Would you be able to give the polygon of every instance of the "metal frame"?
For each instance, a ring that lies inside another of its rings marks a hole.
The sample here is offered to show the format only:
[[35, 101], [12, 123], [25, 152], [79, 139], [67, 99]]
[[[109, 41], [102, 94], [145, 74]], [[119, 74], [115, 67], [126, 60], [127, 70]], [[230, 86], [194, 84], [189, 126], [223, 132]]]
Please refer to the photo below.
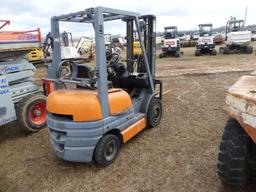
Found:
[[210, 23], [206, 23], [208, 24], [201, 24], [197, 25], [199, 26], [199, 36], [201, 36], [201, 34], [203, 31], [202, 32], [203, 27], [210, 27], [211, 28], [209, 32], [210, 35], [212, 35], [212, 31], [213, 25]]
[[230, 24], [231, 25], [232, 24], [239, 23], [239, 30], [237, 31], [242, 31], [244, 28], [244, 20], [229, 20], [228, 22], [227, 20], [226, 29], [226, 36], [227, 34], [227, 33], [231, 32]]
[[[103, 7], [98, 7], [94, 8], [91, 8], [81, 11], [64, 15], [52, 17], [51, 20], [51, 30], [53, 41], [53, 56], [52, 65], [49, 66], [48, 70], [47, 79], [57, 79], [56, 72], [61, 61], [60, 36], [59, 22], [67, 22], [88, 23], [92, 23], [95, 31], [96, 53], [97, 61], [96, 59], [97, 81], [97, 88], [99, 100], [101, 101], [101, 106], [104, 119], [105, 118], [109, 117], [108, 93], [106, 57], [104, 49], [105, 51], [104, 28], [104, 22], [109, 21], [121, 19], [124, 20], [131, 18], [135, 21], [136, 28], [140, 30], [139, 14], [132, 12], [125, 11]], [[149, 92], [152, 94], [154, 93], [154, 84], [145, 47], [144, 42], [141, 31], [137, 29], [142, 51], [144, 60], [145, 68], [146, 72], [148, 75], [150, 86]]]
[[[168, 33], [168, 29], [169, 30], [173, 30], [174, 34], [174, 35], [175, 36], [170, 39], [174, 39], [178, 37], [178, 31], [177, 26], [166, 26], [168, 27], [164, 27], [165, 32], [163, 33], [165, 33], [164, 36], [165, 38], [166, 36], [166, 34]], [[173, 33], [171, 32], [169, 32], [169, 33]]]

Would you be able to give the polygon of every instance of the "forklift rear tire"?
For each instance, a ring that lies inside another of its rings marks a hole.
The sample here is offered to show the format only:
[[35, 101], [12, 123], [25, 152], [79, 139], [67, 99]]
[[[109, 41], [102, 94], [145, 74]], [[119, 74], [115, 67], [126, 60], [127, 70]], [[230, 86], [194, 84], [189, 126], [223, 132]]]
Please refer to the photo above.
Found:
[[218, 157], [218, 174], [223, 183], [228, 185], [239, 186], [243, 186], [247, 184], [250, 174], [249, 169], [250, 171], [249, 164], [250, 156], [251, 152], [250, 150], [252, 146], [252, 141], [248, 135], [236, 120], [232, 118], [230, 118], [227, 123], [225, 127], [220, 146]]
[[160, 99], [153, 97], [150, 102], [149, 105], [149, 107], [147, 113], [147, 124], [149, 128], [153, 128], [157, 126], [160, 122], [162, 117], [162, 104]]
[[18, 123], [19, 128], [26, 132], [36, 132], [45, 127], [46, 127], [46, 98], [43, 94], [39, 93], [35, 94], [32, 94], [23, 98], [21, 101], [16, 104], [17, 123]]
[[94, 156], [95, 163], [99, 166], [104, 167], [110, 165], [116, 158], [120, 149], [120, 140], [116, 135], [112, 134], [108, 134], [104, 136], [103, 136], [97, 144], [95, 149]]

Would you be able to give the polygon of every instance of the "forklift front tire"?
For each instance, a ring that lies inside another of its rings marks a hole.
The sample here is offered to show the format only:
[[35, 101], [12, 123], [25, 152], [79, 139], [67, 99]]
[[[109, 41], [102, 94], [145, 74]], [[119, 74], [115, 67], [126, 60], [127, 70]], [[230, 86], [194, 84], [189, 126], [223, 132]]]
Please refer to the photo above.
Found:
[[20, 128], [24, 131], [29, 132], [36, 132], [45, 127], [46, 127], [46, 97], [42, 94], [36, 93], [38, 94], [32, 94], [24, 98], [16, 105], [17, 123], [19, 127]]
[[116, 158], [119, 152], [120, 148], [120, 140], [116, 135], [112, 134], [108, 134], [104, 136], [103, 136], [97, 144], [95, 150], [94, 154], [94, 158], [95, 162], [98, 166], [105, 167], [111, 164]]
[[150, 102], [149, 105], [147, 113], [147, 124], [149, 128], [153, 128], [157, 126], [160, 122], [162, 117], [162, 104], [160, 99], [153, 97]]

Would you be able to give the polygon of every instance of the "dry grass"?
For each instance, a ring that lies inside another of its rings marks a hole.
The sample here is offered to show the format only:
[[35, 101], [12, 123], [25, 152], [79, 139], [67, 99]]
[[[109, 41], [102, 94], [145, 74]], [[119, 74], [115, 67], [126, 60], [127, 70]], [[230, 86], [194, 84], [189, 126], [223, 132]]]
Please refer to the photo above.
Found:
[[[165, 96], [163, 101], [164, 107], [164, 116], [160, 126], [154, 129], [146, 130], [133, 139], [123, 147], [116, 161], [107, 168], [98, 168], [91, 164], [81, 164], [66, 162], [59, 159], [52, 153], [48, 137], [47, 128], [33, 135], [23, 135], [13, 123], [1, 128], [0, 141], [0, 191], [103, 191], [151, 192], [155, 191], [186, 192], [190, 191], [201, 192], [212, 191], [227, 192], [240, 191], [247, 192], [255, 190], [254, 188], [234, 189], [224, 187], [218, 179], [216, 165], [219, 142], [227, 116], [222, 108], [225, 96], [225, 90], [231, 85], [242, 75], [249, 72], [231, 72], [209, 75], [207, 71], [214, 71], [215, 66], [229, 67], [233, 69], [244, 69], [240, 71], [249, 71], [255, 68], [255, 55], [230, 55], [225, 58], [221, 56], [206, 56], [198, 58], [192, 57], [192, 48], [187, 48], [184, 57], [180, 59], [168, 58], [157, 60], [158, 64], [157, 69], [158, 73], [163, 73], [162, 77], [166, 89], [171, 89], [172, 93]], [[171, 71], [178, 69], [185, 75], [173, 76]], [[200, 75], [189, 72], [193, 68], [200, 71]], [[41, 77], [46, 70], [40, 69], [37, 76]], [[166, 70], [170, 70], [166, 76]]]

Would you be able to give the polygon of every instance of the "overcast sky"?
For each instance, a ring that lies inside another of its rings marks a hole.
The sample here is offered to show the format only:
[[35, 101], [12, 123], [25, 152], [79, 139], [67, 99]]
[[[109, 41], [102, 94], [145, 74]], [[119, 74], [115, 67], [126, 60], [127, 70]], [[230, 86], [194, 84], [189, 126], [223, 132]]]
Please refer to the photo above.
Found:
[[[212, 1], [208, 0], [178, 0], [174, 1], [168, 0], [124, 0], [126, 1], [118, 0], [28, 0], [24, 1], [18, 0], [2, 0], [0, 9], [1, 17], [0, 19], [4, 19], [11, 20], [11, 25], [3, 29], [8, 30], [25, 30], [40, 27], [44, 35], [50, 31], [50, 20], [51, 16], [69, 13], [79, 11], [89, 7], [102, 6], [126, 10], [140, 13], [141, 14], [153, 14], [157, 16], [157, 31], [162, 31], [164, 26], [173, 25], [177, 25], [180, 30], [196, 29], [199, 23], [213, 23], [214, 27], [223, 26], [230, 17], [230, 16], [234, 16], [238, 19], [244, 19], [245, 9], [248, 6], [247, 24], [256, 24], [256, 0], [216, 0]], [[124, 34], [123, 25], [116, 23], [109, 23], [105, 28], [105, 33]], [[72, 31], [78, 32], [83, 29], [88, 29], [78, 24], [78, 27], [72, 27]], [[63, 30], [71, 30], [71, 28], [64, 25]], [[90, 36], [93, 33], [87, 32]]]

